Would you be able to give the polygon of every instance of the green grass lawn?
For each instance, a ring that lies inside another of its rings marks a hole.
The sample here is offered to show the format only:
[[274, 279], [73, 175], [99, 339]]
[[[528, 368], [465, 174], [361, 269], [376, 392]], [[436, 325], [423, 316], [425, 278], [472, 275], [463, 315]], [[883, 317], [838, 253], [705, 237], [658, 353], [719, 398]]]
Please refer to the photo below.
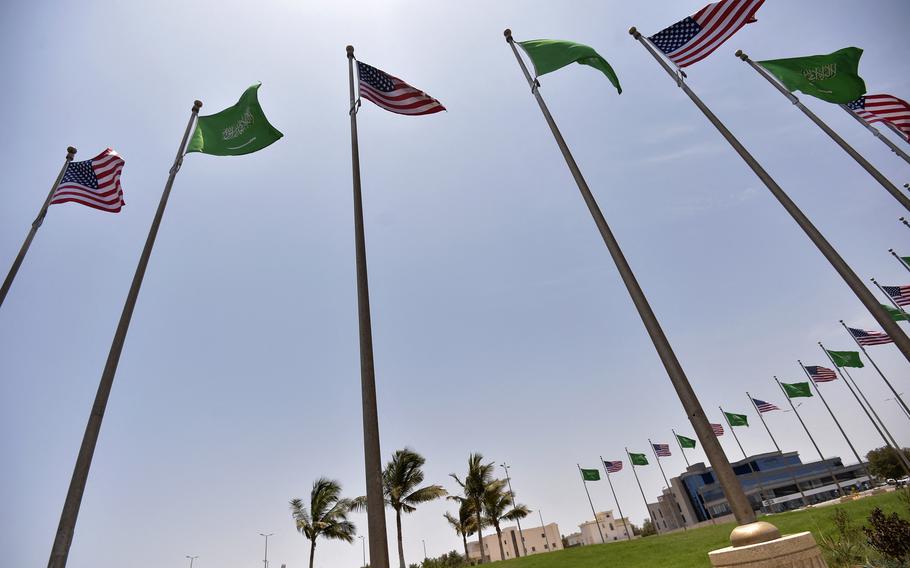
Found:
[[[666, 535], [601, 545], [586, 546], [506, 561], [509, 566], [515, 568], [602, 568], [606, 566], [622, 568], [682, 568], [711, 567], [706, 553], [729, 545], [729, 535], [736, 524], [729, 523]], [[880, 507], [886, 514], [895, 511], [907, 518], [908, 512], [900, 501], [896, 492], [892, 492], [833, 506], [761, 517], [779, 528], [782, 534], [811, 531], [818, 541], [819, 534], [833, 532], [831, 517], [836, 507], [844, 508], [856, 525], [861, 526], [874, 507]]]

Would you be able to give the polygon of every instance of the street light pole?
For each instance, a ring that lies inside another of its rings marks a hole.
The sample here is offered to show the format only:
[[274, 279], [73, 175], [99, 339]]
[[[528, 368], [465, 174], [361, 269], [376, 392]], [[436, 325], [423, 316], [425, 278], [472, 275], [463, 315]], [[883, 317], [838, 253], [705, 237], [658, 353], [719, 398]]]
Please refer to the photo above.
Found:
[[[516, 503], [514, 493], [512, 489], [510, 478], [509, 471], [510, 466], [505, 463], [500, 464], [504, 469], [506, 473], [507, 479], [507, 485], [508, 483], [513, 508], [518, 504]], [[522, 549], [522, 556], [527, 556], [527, 552], [524, 538], [519, 518], [516, 521], [520, 537]]]
[[274, 533], [265, 534], [260, 532], [259, 535], [265, 538], [265, 542], [264, 563], [264, 568], [268, 568], [268, 538], [274, 535]]
[[185, 557], [190, 560], [189, 567], [190, 568], [192, 568], [194, 560], [198, 558], [200, 556], [196, 555], [194, 556], [186, 555]]
[[365, 540], [364, 536], [357, 537], [361, 540], [362, 544], [362, 556], [363, 554], [362, 567], [364, 568], [367, 566], [366, 559], [366, 555]]

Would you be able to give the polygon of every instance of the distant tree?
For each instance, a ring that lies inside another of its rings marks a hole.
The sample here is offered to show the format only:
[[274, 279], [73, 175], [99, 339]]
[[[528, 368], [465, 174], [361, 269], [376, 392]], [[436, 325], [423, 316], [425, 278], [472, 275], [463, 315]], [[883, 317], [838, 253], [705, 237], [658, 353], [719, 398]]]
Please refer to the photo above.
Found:
[[436, 558], [428, 558], [420, 565], [412, 565], [420, 568], [461, 568], [467, 566], [467, 564], [464, 557], [454, 551], [451, 551]]
[[654, 525], [650, 519], [646, 519], [643, 523], [640, 532], [640, 536], [645, 537], [654, 535], [657, 533], [656, 529]]
[[383, 486], [386, 504], [395, 510], [396, 516], [397, 539], [400, 568], [405, 568], [401, 520], [401, 514], [415, 512], [417, 504], [424, 503], [445, 496], [447, 493], [441, 485], [430, 485], [422, 487], [418, 487], [424, 480], [424, 473], [422, 469], [426, 459], [409, 448], [404, 448], [395, 452], [382, 473], [383, 479]]
[[486, 557], [484, 551], [482, 539], [482, 528], [484, 524], [482, 519], [483, 509], [483, 499], [487, 486], [494, 481], [493, 475], [494, 471], [494, 462], [483, 463], [484, 457], [479, 453], [469, 454], [468, 469], [463, 481], [455, 473], [450, 474], [462, 489], [465, 498], [470, 501], [473, 508], [477, 524], [477, 531], [480, 556], [479, 563], [484, 564]]
[[365, 509], [365, 498], [350, 499], [341, 497], [341, 486], [337, 481], [319, 477], [313, 484], [308, 508], [299, 497], [290, 501], [291, 514], [297, 530], [311, 542], [309, 561], [309, 567], [313, 568], [314, 557], [317, 540], [320, 536], [327, 539], [341, 540], [351, 544], [356, 534], [356, 527], [347, 517], [350, 512]]
[[525, 517], [531, 512], [526, 505], [514, 503], [511, 493], [506, 486], [506, 480], [499, 479], [489, 483], [483, 496], [484, 520], [496, 530], [501, 559], [506, 559], [502, 541], [502, 534], [500, 526], [500, 521], [516, 521]]
[[[872, 474], [883, 479], [894, 478], [898, 478], [905, 475], [899, 456], [896, 450], [888, 446], [885, 446], [871, 450], [867, 453], [866, 458], [869, 464], [869, 469]], [[910, 459], [910, 449], [904, 448], [901, 451]]]
[[444, 516], [456, 533], [462, 537], [464, 550], [465, 560], [469, 558], [467, 542], [467, 538], [476, 532], [476, 518], [470, 501], [463, 497], [459, 496], [449, 496], [449, 499], [457, 501], [459, 504], [458, 517], [456, 518], [447, 511]]

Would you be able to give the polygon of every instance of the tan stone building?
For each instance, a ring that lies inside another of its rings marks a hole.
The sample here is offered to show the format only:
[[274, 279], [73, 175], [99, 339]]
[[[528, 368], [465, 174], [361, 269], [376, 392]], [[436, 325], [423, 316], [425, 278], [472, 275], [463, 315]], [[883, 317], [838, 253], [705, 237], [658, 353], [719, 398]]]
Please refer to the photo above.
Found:
[[[627, 518], [614, 519], [612, 510], [597, 512], [596, 515], [597, 523], [593, 520], [582, 523], [579, 526], [582, 544], [589, 545], [607, 543], [623, 540], [627, 540], [627, 535], [637, 538], [633, 535], [631, 524]], [[601, 532], [603, 535], [603, 540], [601, 540]]]
[[[504, 559], [501, 554], [497, 534], [493, 531], [483, 538], [484, 554], [490, 561], [506, 560], [524, 556], [521, 544], [521, 535], [516, 527], [505, 527], [501, 528], [502, 536], [502, 551], [506, 554]], [[541, 527], [522, 527], [527, 555], [533, 555], [563, 548], [559, 529], [557, 523], [551, 523]], [[478, 543], [475, 537], [473, 541], [469, 540], [468, 545], [469, 558], [475, 560], [480, 558]]]

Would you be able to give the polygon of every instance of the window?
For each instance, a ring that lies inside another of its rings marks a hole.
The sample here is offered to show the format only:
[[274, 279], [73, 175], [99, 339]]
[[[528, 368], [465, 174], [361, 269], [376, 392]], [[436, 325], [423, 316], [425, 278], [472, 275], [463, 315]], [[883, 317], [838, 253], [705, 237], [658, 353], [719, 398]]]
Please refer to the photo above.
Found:
[[545, 550], [549, 548], [548, 544], [544, 544], [544, 548]]
[[614, 529], [614, 527], [612, 523], [609, 524], [610, 531], [613, 531]]
[[533, 546], [532, 545], [531, 550], [532, 552], [536, 552], [536, 548]]
[[545, 533], [541, 533], [541, 538], [546, 538]]
[[613, 539], [615, 542], [617, 539], [617, 537], [614, 536]]

